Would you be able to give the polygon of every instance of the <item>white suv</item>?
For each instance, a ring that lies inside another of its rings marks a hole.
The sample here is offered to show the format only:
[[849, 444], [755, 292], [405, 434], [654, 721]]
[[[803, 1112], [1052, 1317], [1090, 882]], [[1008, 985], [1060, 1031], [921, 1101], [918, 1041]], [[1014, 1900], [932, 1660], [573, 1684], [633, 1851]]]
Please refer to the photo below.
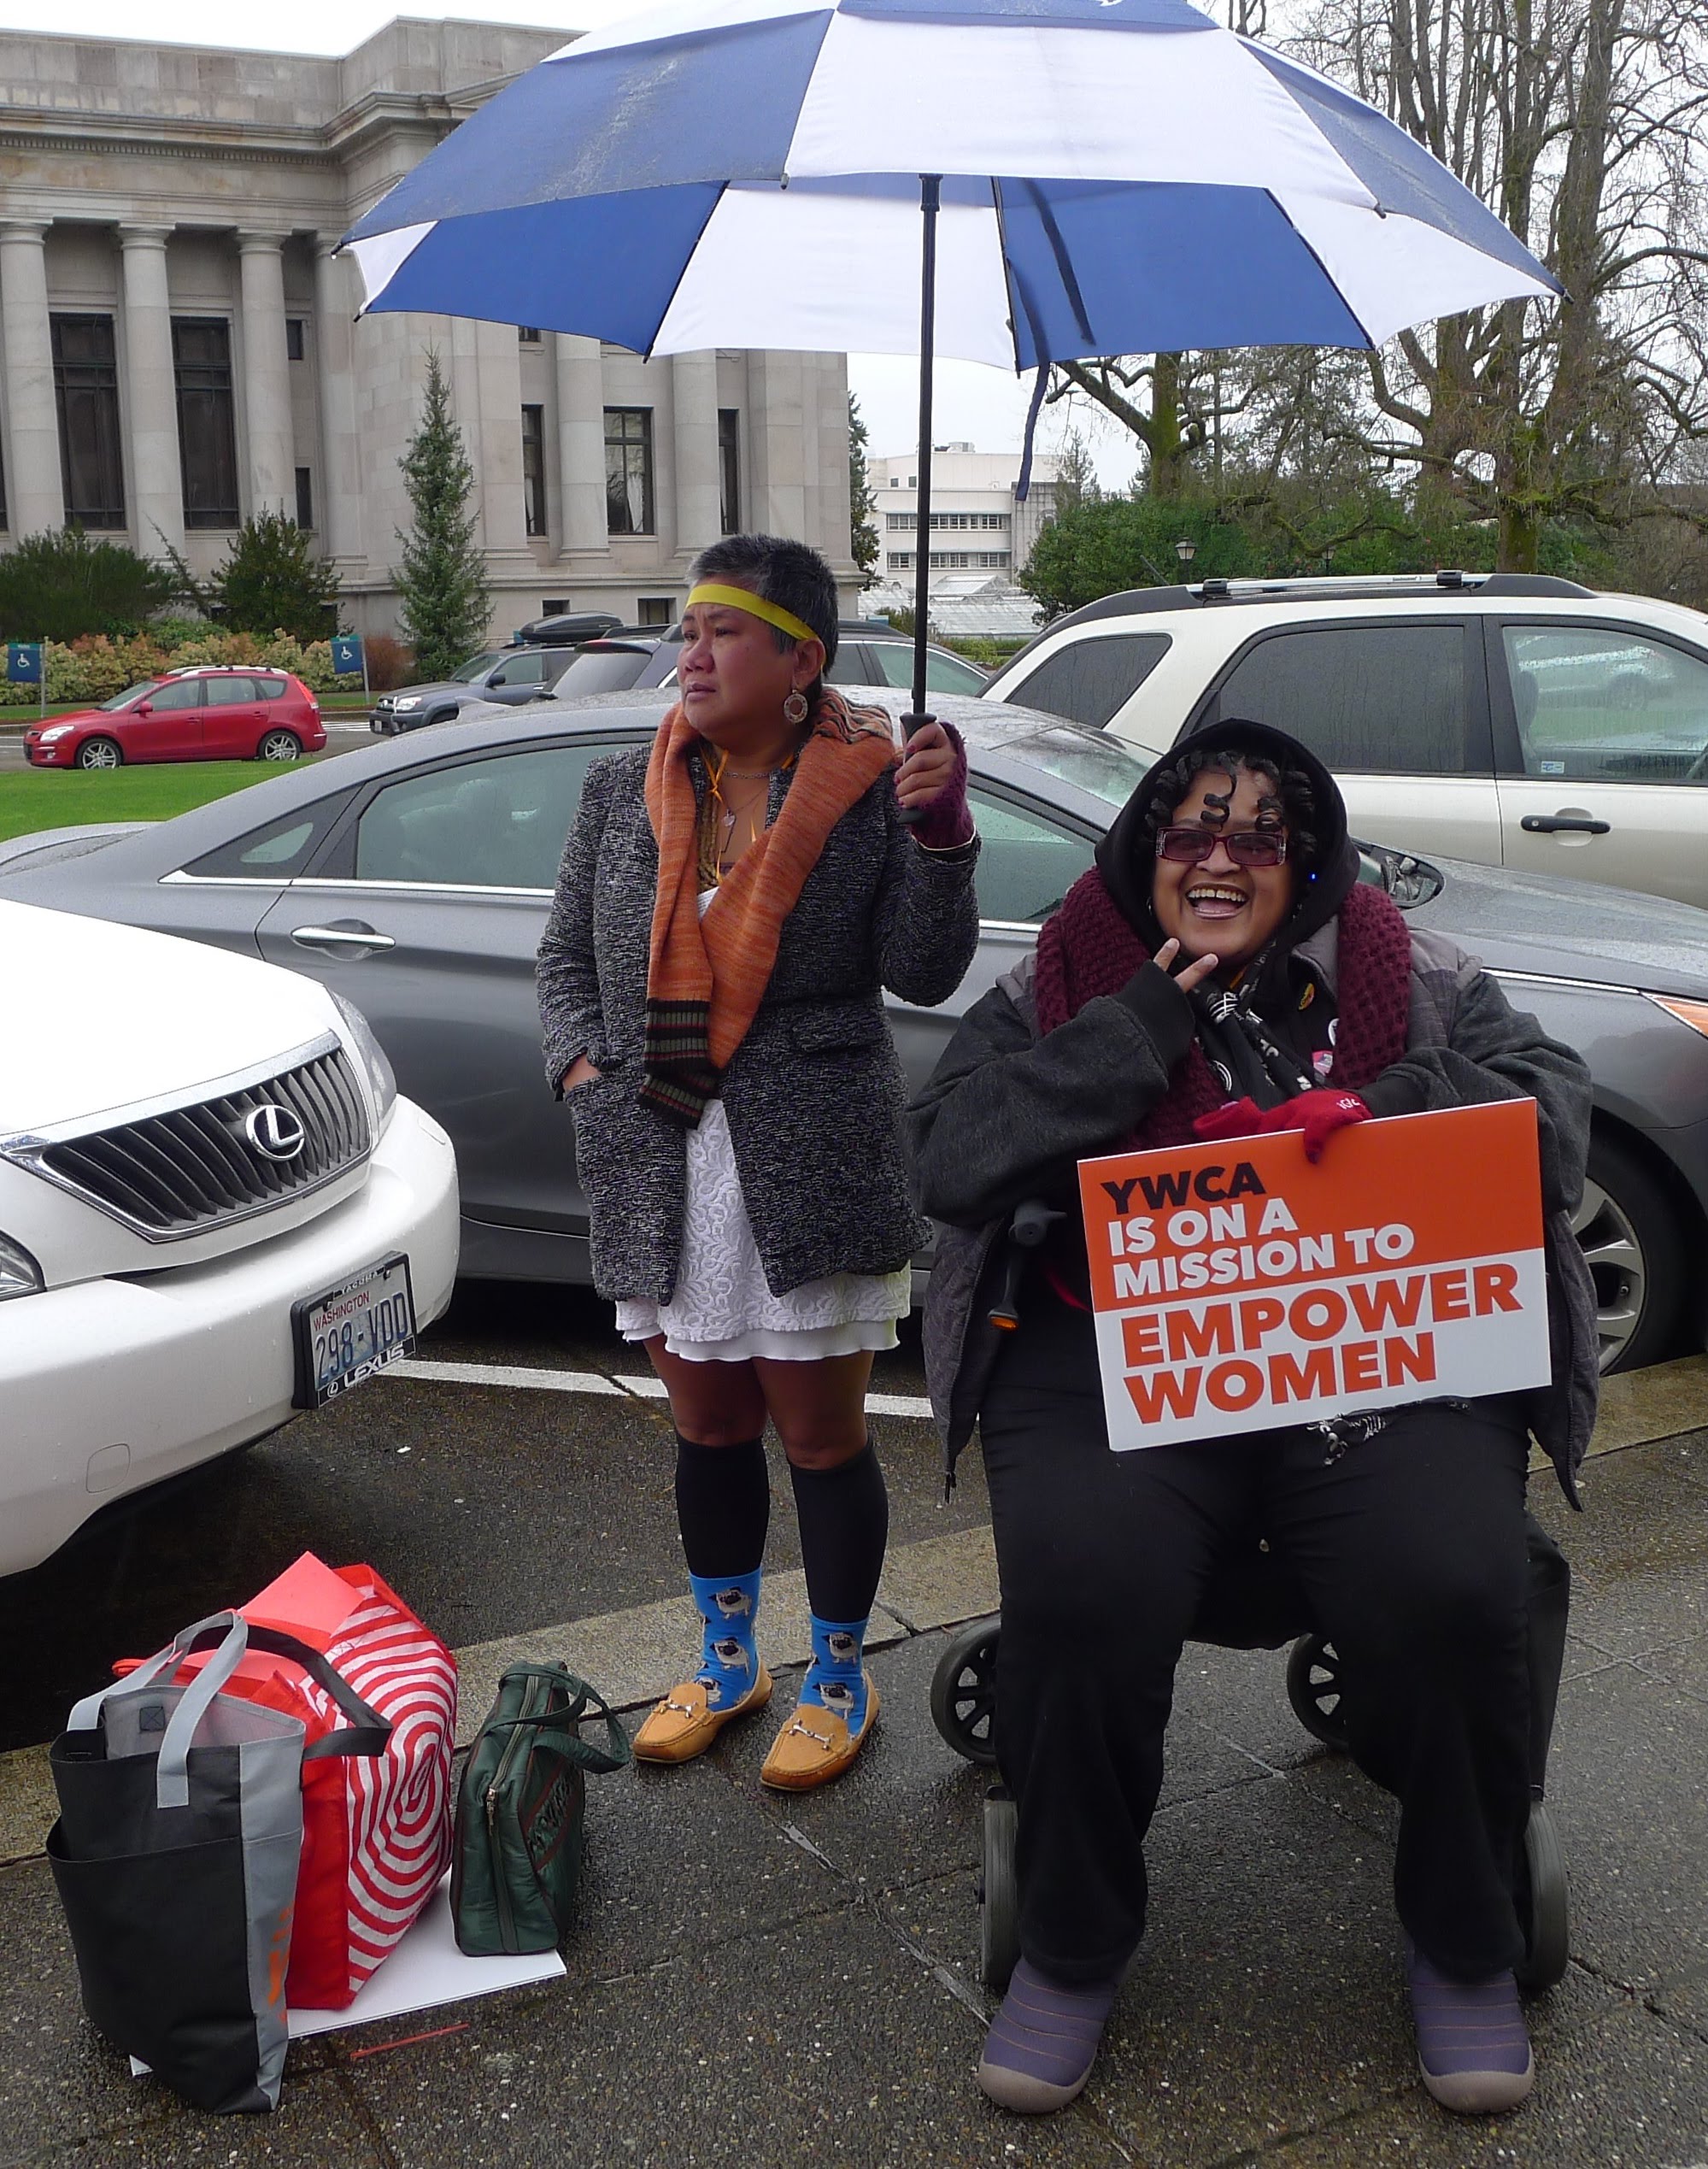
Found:
[[1665, 601], [1594, 591], [1555, 577], [1444, 573], [1421, 577], [1222, 581], [1112, 594], [1051, 625], [994, 678], [986, 695], [1102, 726], [1151, 755], [1204, 724], [1237, 715], [1281, 726], [1310, 745], [1338, 775], [1356, 835], [1404, 849], [1602, 882], [1708, 907], [1708, 616]]
[[447, 1307], [456, 1265], [459, 1214], [453, 1147], [438, 1124], [397, 1092], [388, 1061], [359, 1012], [309, 979], [230, 951], [103, 921], [1, 900], [0, 906], [0, 1577], [37, 1565], [108, 1502], [253, 1441], [408, 1355], [417, 1331]]

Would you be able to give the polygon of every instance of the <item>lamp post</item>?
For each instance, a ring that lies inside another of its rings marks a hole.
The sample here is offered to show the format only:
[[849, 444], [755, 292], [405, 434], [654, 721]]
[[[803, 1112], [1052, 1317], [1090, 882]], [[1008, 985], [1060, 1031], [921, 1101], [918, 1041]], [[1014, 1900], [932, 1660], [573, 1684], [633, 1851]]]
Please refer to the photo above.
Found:
[[1189, 566], [1195, 556], [1196, 544], [1193, 539], [1183, 538], [1176, 542], [1174, 547], [1177, 556], [1183, 567]]

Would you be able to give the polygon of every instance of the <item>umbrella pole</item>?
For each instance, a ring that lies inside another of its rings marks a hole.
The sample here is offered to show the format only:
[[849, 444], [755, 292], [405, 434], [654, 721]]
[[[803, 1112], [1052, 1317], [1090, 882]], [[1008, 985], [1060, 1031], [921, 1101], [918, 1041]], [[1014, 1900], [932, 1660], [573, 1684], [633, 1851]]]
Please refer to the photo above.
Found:
[[911, 713], [903, 720], [907, 736], [934, 719], [925, 710], [929, 595], [936, 225], [940, 198], [940, 176], [921, 175], [922, 269], [916, 534], [914, 650]]
[[[905, 738], [936, 719], [925, 710], [929, 596], [936, 250], [941, 176], [921, 174], [922, 273], [915, 568], [915, 616], [911, 711], [902, 720]], [[904, 825], [913, 826], [919, 817], [918, 811], [903, 808], [900, 816]]]

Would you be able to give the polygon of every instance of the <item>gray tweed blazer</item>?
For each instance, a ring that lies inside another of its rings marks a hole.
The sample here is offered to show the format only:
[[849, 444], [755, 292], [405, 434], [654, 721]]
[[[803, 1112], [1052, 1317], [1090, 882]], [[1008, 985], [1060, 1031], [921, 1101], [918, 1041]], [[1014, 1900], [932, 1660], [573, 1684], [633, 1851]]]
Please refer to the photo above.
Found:
[[[927, 852], [900, 823], [890, 776], [883, 776], [836, 824], [783, 929], [768, 990], [720, 1085], [744, 1199], [769, 1286], [777, 1295], [834, 1271], [877, 1274], [900, 1267], [929, 1236], [912, 1199], [901, 1129], [905, 1082], [883, 1015], [882, 990], [922, 1006], [946, 1000], [964, 977], [977, 943], [977, 840], [954, 851]], [[602, 1073], [568, 1093], [579, 1178], [590, 1203], [594, 1283], [606, 1298], [669, 1300], [678, 1275], [685, 1193], [686, 1132], [638, 1097], [649, 940], [659, 855], [643, 796], [649, 753], [644, 748], [593, 762], [566, 849], [537, 966], [547, 1074], [553, 1085], [584, 1052]], [[774, 820], [792, 779], [787, 772], [772, 779], [769, 811]], [[697, 755], [690, 761], [697, 795], [707, 786]]]

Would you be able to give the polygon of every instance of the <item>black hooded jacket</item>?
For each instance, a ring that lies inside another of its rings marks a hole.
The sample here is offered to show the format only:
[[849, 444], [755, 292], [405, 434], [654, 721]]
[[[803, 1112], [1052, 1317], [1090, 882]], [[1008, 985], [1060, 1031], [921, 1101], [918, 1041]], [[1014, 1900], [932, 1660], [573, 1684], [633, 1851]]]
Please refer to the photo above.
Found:
[[[1114, 994], [1091, 997], [1061, 1026], [1040, 1034], [1030, 957], [969, 1009], [907, 1118], [916, 1189], [922, 1208], [940, 1225], [924, 1334], [929, 1382], [950, 1463], [971, 1431], [999, 1337], [985, 1329], [1000, 1248], [1015, 1206], [1036, 1196], [1065, 1208], [1078, 1227], [1077, 1161], [1119, 1147], [1163, 1097], [1195, 1035], [1235, 1098], [1244, 1091], [1269, 1106], [1311, 1084], [1309, 1043], [1333, 1014], [1340, 909], [1361, 872], [1337, 785], [1313, 755], [1285, 734], [1257, 724], [1223, 722], [1187, 743], [1259, 753], [1309, 778], [1318, 819], [1294, 910], [1263, 954], [1243, 969], [1232, 989], [1247, 1019], [1218, 1016], [1213, 978], [1193, 997], [1149, 962]], [[1537, 1105], [1556, 1378], [1528, 1397], [1529, 1425], [1554, 1460], [1569, 1494], [1594, 1419], [1598, 1350], [1594, 1292], [1568, 1220], [1582, 1194], [1592, 1095], [1583, 1060], [1508, 1004], [1499, 985], [1446, 936], [1412, 926], [1406, 1052], [1359, 1093], [1373, 1114], [1384, 1116], [1525, 1097]], [[1149, 902], [1153, 866], [1159, 778], [1186, 748], [1179, 747], [1147, 773], [1099, 847], [1096, 861], [1116, 905], [1150, 950], [1164, 939]], [[1301, 1076], [1291, 1089], [1253, 1055], [1253, 1018], [1299, 1061]], [[1312, 985], [1308, 1028], [1298, 1028], [1300, 995]]]

